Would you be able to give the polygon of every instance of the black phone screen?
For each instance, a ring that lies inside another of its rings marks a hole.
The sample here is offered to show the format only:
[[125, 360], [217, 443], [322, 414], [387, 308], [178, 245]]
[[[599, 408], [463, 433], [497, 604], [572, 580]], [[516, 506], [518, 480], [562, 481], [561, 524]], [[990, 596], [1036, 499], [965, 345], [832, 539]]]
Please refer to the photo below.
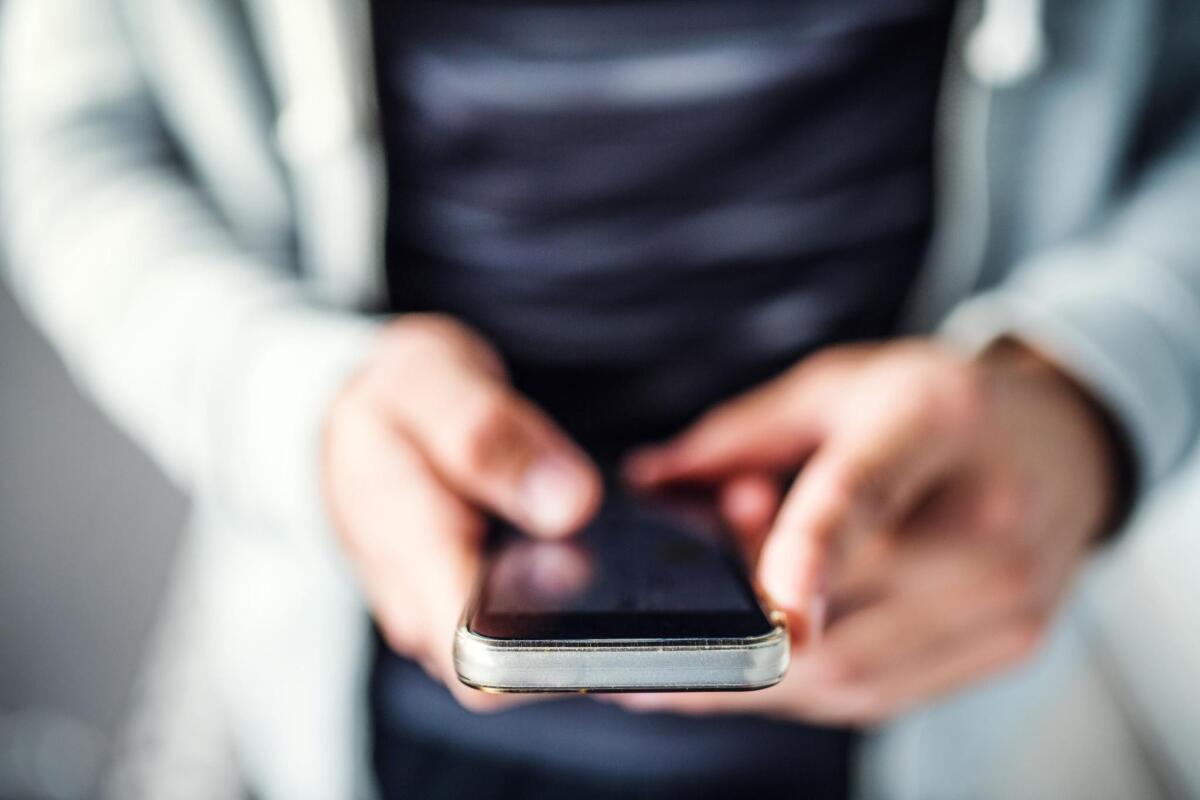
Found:
[[677, 499], [636, 498], [626, 494], [611, 494], [595, 518], [579, 534], [566, 541], [536, 541], [499, 522], [494, 526], [490, 558], [469, 627], [478, 634], [500, 639], [723, 639], [765, 635], [774, 629], [746, 577], [744, 568], [713, 519], [700, 505]]

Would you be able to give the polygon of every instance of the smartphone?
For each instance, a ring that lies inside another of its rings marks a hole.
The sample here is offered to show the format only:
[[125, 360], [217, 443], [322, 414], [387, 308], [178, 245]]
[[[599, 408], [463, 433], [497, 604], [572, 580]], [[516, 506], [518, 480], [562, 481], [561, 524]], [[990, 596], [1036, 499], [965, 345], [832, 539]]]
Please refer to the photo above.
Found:
[[773, 613], [755, 590], [739, 557], [707, 504], [683, 498], [647, 498], [611, 491], [599, 513], [581, 533], [567, 541], [536, 541], [501, 523], [494, 526], [484, 570], [455, 635], [454, 659], [459, 680], [470, 686], [496, 692], [586, 692], [754, 690], [778, 683], [787, 669], [790, 649], [784, 615]]

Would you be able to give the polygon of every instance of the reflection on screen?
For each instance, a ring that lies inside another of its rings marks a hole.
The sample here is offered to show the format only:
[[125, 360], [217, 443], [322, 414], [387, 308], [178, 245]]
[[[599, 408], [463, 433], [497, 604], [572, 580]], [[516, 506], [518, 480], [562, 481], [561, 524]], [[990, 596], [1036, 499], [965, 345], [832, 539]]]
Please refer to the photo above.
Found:
[[609, 500], [594, 520], [576, 537], [566, 542], [537, 541], [509, 532], [500, 548], [485, 585], [484, 610], [491, 614], [587, 613], [682, 613], [744, 612], [756, 609], [756, 604], [707, 518], [678, 505], [650, 504], [619, 497]]

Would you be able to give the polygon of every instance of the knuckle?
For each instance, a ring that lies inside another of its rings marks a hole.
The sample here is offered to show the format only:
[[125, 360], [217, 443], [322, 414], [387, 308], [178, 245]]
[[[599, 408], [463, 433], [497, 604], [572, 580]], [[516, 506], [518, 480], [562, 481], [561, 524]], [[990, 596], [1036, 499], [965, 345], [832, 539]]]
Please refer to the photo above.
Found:
[[445, 322], [432, 315], [416, 314], [406, 314], [388, 326], [384, 331], [381, 343], [380, 354], [382, 362], [390, 367], [402, 370], [411, 366], [419, 366], [445, 348], [448, 330]]
[[934, 396], [933, 409], [938, 416], [951, 430], [962, 432], [974, 431], [980, 426], [985, 415], [986, 399], [986, 390], [975, 370], [955, 362], [954, 366], [944, 371], [943, 379], [938, 383]]
[[385, 335], [393, 345], [402, 348], [438, 350], [445, 347], [447, 343], [469, 339], [472, 333], [464, 324], [450, 315], [435, 313], [409, 313], [399, 317], [386, 328]]
[[831, 517], [853, 514], [871, 520], [885, 520], [894, 504], [894, 497], [887, 477], [878, 470], [862, 465], [845, 465], [836, 470], [830, 478], [827, 503]]
[[840, 527], [836, 512], [829, 511], [817, 517], [812, 523], [808, 525], [807, 530], [801, 532], [808, 540], [811, 546], [819, 551], [827, 549], [835, 544]]
[[854, 465], [844, 464], [839, 466], [831, 471], [827, 481], [826, 496], [826, 505], [833, 512], [843, 511], [853, 506], [862, 491], [867, 479], [861, 467]]
[[470, 473], [489, 472], [517, 446], [519, 437], [517, 427], [507, 403], [496, 393], [489, 392], [473, 403], [471, 408], [466, 412], [459, 430], [460, 444], [457, 455], [460, 470]]
[[402, 315], [386, 327], [376, 353], [376, 362], [386, 374], [386, 382], [394, 388], [397, 380], [410, 381], [413, 375], [423, 375], [449, 364], [470, 364], [500, 378], [506, 373], [498, 355], [477, 333], [461, 321], [448, 314], [415, 312]]
[[905, 423], [923, 431], [936, 432], [946, 426], [947, 415], [939, 392], [929, 381], [917, 385], [906, 400], [899, 401], [898, 407], [902, 409]]

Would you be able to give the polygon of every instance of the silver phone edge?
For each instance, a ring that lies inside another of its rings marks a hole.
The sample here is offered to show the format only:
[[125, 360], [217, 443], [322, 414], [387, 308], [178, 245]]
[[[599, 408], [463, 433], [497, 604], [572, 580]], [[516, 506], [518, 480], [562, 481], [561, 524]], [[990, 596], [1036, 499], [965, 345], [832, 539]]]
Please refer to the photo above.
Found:
[[775, 627], [766, 635], [736, 639], [714, 639], [670, 643], [664, 640], [583, 640], [569, 641], [501, 640], [479, 635], [468, 628], [465, 614], [456, 632], [453, 657], [458, 680], [474, 688], [495, 692], [731, 691], [762, 689], [778, 683], [786, 672], [790, 656], [788, 631], [780, 618], [774, 614]]

